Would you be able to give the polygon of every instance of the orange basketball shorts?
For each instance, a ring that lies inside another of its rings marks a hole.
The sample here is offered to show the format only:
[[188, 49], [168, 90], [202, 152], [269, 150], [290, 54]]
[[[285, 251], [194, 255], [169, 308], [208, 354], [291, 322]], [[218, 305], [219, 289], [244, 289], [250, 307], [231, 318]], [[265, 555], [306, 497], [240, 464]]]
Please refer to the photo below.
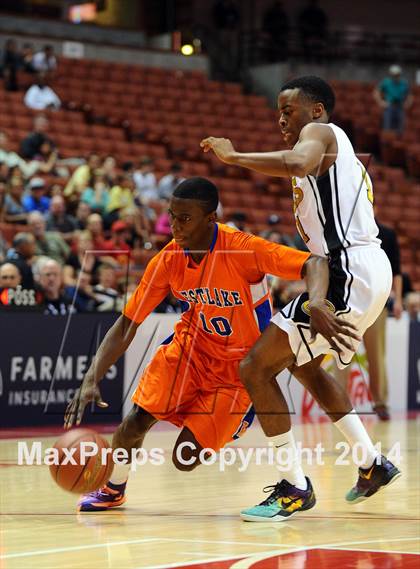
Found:
[[198, 350], [192, 350], [191, 341], [184, 337], [181, 341], [176, 337], [168, 344], [162, 345], [146, 368], [132, 397], [132, 401], [158, 419], [167, 421], [179, 427], [188, 427], [203, 448], [211, 448], [216, 451], [243, 433], [252, 421], [253, 413], [249, 396], [239, 379], [238, 370], [240, 360], [227, 361], [213, 358]]

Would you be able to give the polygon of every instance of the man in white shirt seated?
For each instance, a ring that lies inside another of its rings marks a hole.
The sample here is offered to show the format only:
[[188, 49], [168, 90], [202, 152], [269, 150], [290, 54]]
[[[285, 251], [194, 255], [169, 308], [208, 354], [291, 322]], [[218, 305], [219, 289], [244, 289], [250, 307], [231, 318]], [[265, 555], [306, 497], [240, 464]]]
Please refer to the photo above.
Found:
[[57, 61], [55, 56], [53, 47], [50, 45], [45, 45], [42, 51], [35, 53], [32, 59], [32, 66], [36, 72], [51, 72], [56, 70], [57, 66]]
[[34, 110], [57, 109], [61, 108], [61, 101], [57, 95], [47, 84], [44, 73], [38, 73], [37, 80], [27, 91], [24, 97], [24, 102], [27, 107]]
[[159, 197], [162, 199], [170, 199], [173, 192], [180, 182], [182, 182], [185, 178], [181, 174], [182, 168], [181, 164], [177, 163], [173, 163], [171, 166], [170, 171], [167, 175], [163, 176], [159, 182], [158, 187]]
[[140, 160], [139, 169], [135, 171], [133, 177], [136, 187], [135, 195], [139, 202], [143, 204], [147, 204], [151, 201], [155, 201], [159, 200], [159, 196], [156, 177], [153, 171], [154, 167], [153, 160], [148, 156], [143, 156]]

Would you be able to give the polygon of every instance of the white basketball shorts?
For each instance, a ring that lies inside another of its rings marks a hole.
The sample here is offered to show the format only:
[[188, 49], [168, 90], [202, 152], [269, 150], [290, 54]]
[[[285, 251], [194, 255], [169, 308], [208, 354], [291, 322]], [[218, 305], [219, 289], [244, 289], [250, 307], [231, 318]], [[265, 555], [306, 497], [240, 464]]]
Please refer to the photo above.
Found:
[[[327, 298], [332, 304], [336, 315], [356, 325], [358, 335], [362, 337], [364, 333], [375, 321], [383, 309], [390, 294], [392, 283], [392, 272], [390, 263], [385, 253], [378, 245], [350, 247], [330, 256], [330, 282]], [[340, 369], [345, 368], [350, 362], [360, 343], [352, 338], [347, 338], [354, 348], [350, 350], [342, 345], [342, 352], [338, 353], [332, 349], [328, 341], [318, 333], [315, 340], [310, 344], [310, 335], [308, 301], [308, 294], [304, 293], [297, 297], [273, 317], [271, 321], [288, 334], [291, 348], [296, 357], [296, 365], [301, 366], [323, 354], [330, 354], [334, 356]]]

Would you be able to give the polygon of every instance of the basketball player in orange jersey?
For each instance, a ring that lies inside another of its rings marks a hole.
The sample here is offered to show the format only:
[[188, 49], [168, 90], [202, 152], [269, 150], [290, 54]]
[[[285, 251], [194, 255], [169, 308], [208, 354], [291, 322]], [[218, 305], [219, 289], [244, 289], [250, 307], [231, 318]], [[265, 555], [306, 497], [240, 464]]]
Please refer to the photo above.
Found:
[[[305, 277], [312, 298], [317, 301], [328, 283], [328, 266], [325, 260], [236, 230], [216, 222], [218, 192], [214, 184], [204, 178], [192, 178], [180, 183], [168, 205], [174, 239], [149, 262], [141, 282], [123, 310], [123, 314], [107, 333], [87, 374], [80, 389], [66, 411], [65, 424], [67, 428], [80, 423], [86, 403], [93, 401], [100, 407], [106, 406], [101, 397], [98, 384], [108, 369], [126, 351], [136, 332], [137, 328], [170, 291], [180, 300], [185, 311], [176, 326], [173, 337], [164, 342], [148, 365], [132, 397], [134, 407], [118, 428], [113, 438], [113, 448], [135, 449], [141, 447], [146, 433], [158, 420], [167, 420], [182, 429], [174, 447], [173, 462], [179, 470], [191, 470], [199, 464], [198, 455], [203, 448], [219, 449], [243, 432], [253, 417], [249, 396], [239, 377], [239, 364], [270, 320], [271, 308], [265, 274], [269, 273], [293, 280]], [[82, 498], [79, 504], [79, 511], [99, 511], [119, 506], [125, 502], [125, 490], [130, 464], [116, 464], [110, 480], [104, 488]], [[340, 334], [355, 337], [352, 331], [322, 305], [312, 318], [321, 322], [328, 337]], [[328, 413], [342, 408], [346, 401], [339, 390], [323, 404]], [[178, 446], [187, 442], [191, 445], [178, 454]]]
[[[362, 163], [358, 159], [344, 130], [328, 121], [335, 104], [334, 92], [322, 78], [307, 75], [290, 81], [282, 87], [278, 97], [279, 125], [289, 150], [260, 153], [237, 153], [229, 139], [209, 137], [200, 143], [204, 151], [213, 151], [223, 162], [248, 168], [268, 175], [291, 178], [296, 225], [310, 252], [329, 259], [330, 283], [321, 302], [332, 309], [336, 315], [355, 326], [360, 338], [382, 312], [391, 288], [392, 273], [389, 261], [381, 247], [373, 212], [372, 183]], [[292, 366], [298, 366], [293, 373], [319, 401], [326, 397], [333, 378], [320, 367], [325, 354], [333, 355], [340, 370], [348, 365], [360, 342], [353, 342], [351, 349], [340, 347], [341, 341], [338, 336], [331, 342], [321, 332], [314, 339], [310, 328], [310, 319], [320, 307], [304, 293], [274, 316], [271, 323], [241, 364], [241, 377], [250, 395], [264, 431], [274, 445], [288, 449], [296, 457], [296, 449], [286, 402], [279, 386], [274, 379], [279, 372]], [[357, 484], [346, 494], [346, 500], [353, 504], [361, 502], [398, 478], [402, 473], [375, 448], [362, 423], [348, 401], [333, 420], [350, 445], [360, 443], [363, 453]], [[242, 518], [249, 521], [281, 521], [313, 506], [314, 498], [310, 482], [304, 475], [297, 459], [283, 480], [271, 487], [271, 495], [260, 504], [242, 512]]]

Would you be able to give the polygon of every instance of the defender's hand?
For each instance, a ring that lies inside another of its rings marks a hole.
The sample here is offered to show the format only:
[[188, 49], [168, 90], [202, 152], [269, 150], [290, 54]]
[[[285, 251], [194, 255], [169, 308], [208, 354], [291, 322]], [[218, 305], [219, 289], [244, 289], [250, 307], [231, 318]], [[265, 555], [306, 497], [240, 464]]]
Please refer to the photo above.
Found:
[[108, 407], [108, 405], [102, 398], [98, 385], [91, 381], [84, 380], [80, 388], [76, 392], [72, 400], [67, 407], [64, 418], [64, 429], [70, 429], [74, 424], [79, 425], [82, 419], [86, 405], [91, 402], [95, 402], [95, 404], [102, 408]]
[[203, 148], [204, 152], [209, 152], [207, 151], [212, 150], [220, 160], [228, 164], [232, 163], [235, 150], [230, 139], [222, 138], [209, 137], [204, 139], [200, 143], [200, 147]]
[[354, 348], [347, 338], [353, 338], [359, 342], [361, 339], [357, 334], [357, 328], [352, 324], [336, 316], [332, 310], [327, 305], [324, 301], [310, 303], [310, 319], [311, 341], [312, 343], [315, 339], [317, 332], [327, 339], [333, 349], [340, 353], [342, 350], [337, 343], [337, 341], [348, 349], [353, 350]]

